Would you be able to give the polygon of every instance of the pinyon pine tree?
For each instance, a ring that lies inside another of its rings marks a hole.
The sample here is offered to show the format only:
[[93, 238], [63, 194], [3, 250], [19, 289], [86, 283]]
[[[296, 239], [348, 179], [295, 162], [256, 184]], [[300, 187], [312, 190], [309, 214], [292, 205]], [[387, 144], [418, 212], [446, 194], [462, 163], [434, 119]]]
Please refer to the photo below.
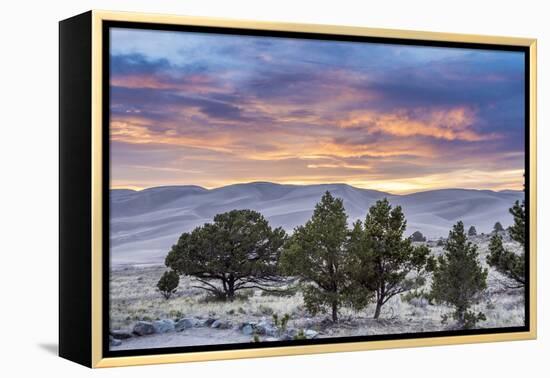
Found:
[[492, 236], [489, 247], [490, 253], [487, 258], [487, 263], [505, 276], [509, 280], [504, 284], [509, 288], [519, 288], [524, 287], [525, 283], [525, 203], [517, 201], [509, 211], [514, 216], [514, 223], [509, 229], [509, 233], [512, 239], [520, 244], [522, 249], [521, 254], [517, 254], [504, 248], [501, 237], [496, 234]]
[[468, 236], [475, 236], [477, 235], [477, 231], [475, 227], [473, 226], [471, 226], [468, 231]]
[[166, 299], [170, 299], [171, 295], [175, 293], [177, 288], [179, 284], [179, 275], [172, 270], [164, 272], [157, 284], [158, 289], [164, 297]]
[[509, 211], [512, 215], [514, 219], [514, 223], [509, 230], [511, 238], [517, 242], [520, 243], [523, 248], [525, 247], [525, 238], [526, 228], [525, 224], [526, 220], [525, 206], [525, 202], [523, 200], [522, 202], [516, 201], [513, 206]]
[[419, 231], [415, 231], [410, 237], [413, 242], [424, 242], [426, 241], [426, 237]]
[[309, 312], [315, 313], [330, 311], [334, 323], [338, 320], [338, 311], [344, 300], [347, 282], [346, 267], [347, 253], [345, 246], [347, 235], [347, 218], [342, 199], [333, 197], [328, 190], [316, 205], [311, 219], [303, 225], [296, 228], [292, 236], [286, 245], [282, 254], [280, 264], [282, 269], [286, 274], [297, 277], [304, 285], [304, 302]]
[[191, 233], [183, 233], [176, 244], [172, 248], [165, 260], [165, 264], [180, 274], [192, 276], [200, 283], [196, 287], [203, 289], [222, 299], [233, 300], [238, 290], [254, 288], [266, 289], [283, 283], [277, 271], [277, 265], [282, 247], [286, 239], [286, 232], [280, 228], [272, 229], [265, 218], [258, 212], [250, 210], [233, 210], [225, 213], [216, 215], [213, 223], [207, 223], [200, 227], [195, 228]]
[[425, 273], [433, 268], [434, 261], [430, 254], [429, 248], [425, 246], [413, 246], [410, 239], [403, 236], [406, 229], [406, 222], [405, 217], [400, 206], [392, 207], [387, 199], [377, 201], [369, 210], [364, 223], [356, 222], [350, 234], [348, 246], [350, 253], [350, 272], [354, 295], [351, 297], [356, 308], [365, 307], [370, 294], [373, 293], [376, 306], [374, 318], [378, 320], [383, 305], [394, 296], [419, 287], [425, 284]]
[[467, 241], [463, 223], [459, 221], [450, 232], [444, 248], [444, 254], [439, 257], [433, 276], [432, 290], [430, 295], [437, 303], [444, 303], [454, 307], [455, 311], [452, 316], [461, 328], [472, 328], [479, 320], [485, 320], [485, 315], [480, 312], [476, 313], [469, 311], [471, 307], [479, 301], [480, 295], [487, 287], [487, 279], [488, 271], [481, 266], [478, 260], [477, 246]]

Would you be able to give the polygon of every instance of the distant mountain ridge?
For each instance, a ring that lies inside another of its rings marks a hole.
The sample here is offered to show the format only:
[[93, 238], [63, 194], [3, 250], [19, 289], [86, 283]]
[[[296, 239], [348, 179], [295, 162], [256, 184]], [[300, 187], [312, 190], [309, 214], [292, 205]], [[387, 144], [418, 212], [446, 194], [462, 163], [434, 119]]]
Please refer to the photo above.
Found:
[[350, 223], [358, 219], [364, 219], [369, 208], [377, 200], [387, 197], [392, 205], [402, 205], [407, 221], [407, 235], [419, 230], [429, 238], [446, 237], [452, 224], [461, 219], [467, 227], [474, 225], [479, 232], [489, 232], [496, 221], [500, 221], [505, 228], [513, 222], [508, 210], [514, 202], [524, 198], [523, 192], [507, 190], [498, 192], [487, 190], [457, 189], [441, 189], [402, 195], [396, 195], [374, 190], [357, 188], [344, 184], [287, 185], [264, 182], [243, 183], [212, 189], [208, 189], [197, 186], [168, 186], [151, 188], [138, 191], [126, 189], [114, 189], [110, 190], [111, 239], [111, 264], [161, 263], [171, 245], [175, 243], [182, 232], [190, 231], [197, 226], [211, 221], [216, 214], [235, 209], [252, 209], [260, 212], [269, 220], [272, 226], [280, 226], [289, 232], [309, 219], [317, 202], [325, 191], [330, 191], [334, 196], [342, 198]]

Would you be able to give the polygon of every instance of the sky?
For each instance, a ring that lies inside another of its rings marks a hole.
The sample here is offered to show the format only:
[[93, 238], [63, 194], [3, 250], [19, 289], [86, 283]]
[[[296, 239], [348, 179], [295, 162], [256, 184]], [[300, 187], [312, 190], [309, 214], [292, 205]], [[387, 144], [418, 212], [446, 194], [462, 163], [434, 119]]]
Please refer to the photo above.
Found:
[[170, 185], [195, 185], [212, 188], [238, 183], [265, 181], [287, 184], [345, 183], [353, 186], [396, 193], [408, 193], [442, 188], [503, 189], [522, 189], [524, 162], [524, 53], [516, 52], [299, 39], [113, 28], [111, 32], [110, 68], [110, 89], [111, 187], [138, 189]]

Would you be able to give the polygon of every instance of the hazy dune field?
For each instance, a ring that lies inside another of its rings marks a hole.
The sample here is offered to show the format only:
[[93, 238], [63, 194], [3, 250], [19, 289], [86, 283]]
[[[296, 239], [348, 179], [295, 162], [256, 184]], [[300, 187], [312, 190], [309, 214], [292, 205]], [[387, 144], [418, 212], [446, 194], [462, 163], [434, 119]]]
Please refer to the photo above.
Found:
[[367, 209], [378, 200], [386, 197], [394, 205], [401, 205], [406, 216], [408, 234], [419, 231], [429, 238], [446, 237], [453, 224], [461, 219], [467, 227], [474, 225], [479, 232], [490, 232], [495, 222], [500, 221], [505, 228], [513, 221], [508, 209], [514, 201], [523, 199], [523, 191], [502, 191], [454, 189], [434, 190], [405, 195], [394, 195], [378, 191], [358, 188], [343, 184], [304, 185], [300, 186], [258, 182], [254, 183], [232, 185], [210, 190], [195, 186], [177, 186], [152, 188], [140, 191], [126, 190], [111, 190], [111, 265], [154, 263], [163, 263], [166, 254], [182, 232], [189, 232], [195, 227], [211, 221], [214, 215], [235, 209], [250, 209], [258, 211], [265, 216], [273, 227], [283, 227], [289, 234], [295, 226], [303, 224], [311, 217], [314, 207], [327, 189], [335, 196], [343, 199], [350, 224], [357, 219], [364, 219]]

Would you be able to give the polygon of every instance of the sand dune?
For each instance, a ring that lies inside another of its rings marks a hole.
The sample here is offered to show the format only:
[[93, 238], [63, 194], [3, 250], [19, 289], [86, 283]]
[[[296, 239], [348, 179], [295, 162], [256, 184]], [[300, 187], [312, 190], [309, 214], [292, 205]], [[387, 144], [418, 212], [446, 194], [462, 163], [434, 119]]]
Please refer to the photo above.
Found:
[[496, 221], [500, 221], [505, 228], [513, 222], [508, 210], [514, 201], [523, 198], [523, 192], [510, 190], [499, 192], [484, 190], [450, 189], [428, 191], [405, 195], [394, 195], [378, 191], [357, 188], [343, 184], [333, 184], [298, 186], [267, 183], [249, 183], [232, 185], [210, 190], [196, 186], [177, 186], [152, 188], [140, 191], [111, 189], [111, 261], [113, 265], [124, 264], [155, 263], [162, 262], [171, 245], [175, 243], [180, 234], [211, 220], [216, 214], [235, 209], [251, 209], [259, 211], [275, 226], [280, 226], [290, 232], [298, 225], [303, 224], [311, 215], [314, 207], [326, 190], [330, 191], [333, 195], [344, 199], [344, 203], [350, 222], [364, 218], [368, 209], [376, 200], [387, 197], [392, 204], [402, 206], [408, 221], [407, 234], [418, 230], [431, 239], [447, 235], [450, 227], [460, 219], [468, 227], [473, 224], [479, 232], [489, 232]]

